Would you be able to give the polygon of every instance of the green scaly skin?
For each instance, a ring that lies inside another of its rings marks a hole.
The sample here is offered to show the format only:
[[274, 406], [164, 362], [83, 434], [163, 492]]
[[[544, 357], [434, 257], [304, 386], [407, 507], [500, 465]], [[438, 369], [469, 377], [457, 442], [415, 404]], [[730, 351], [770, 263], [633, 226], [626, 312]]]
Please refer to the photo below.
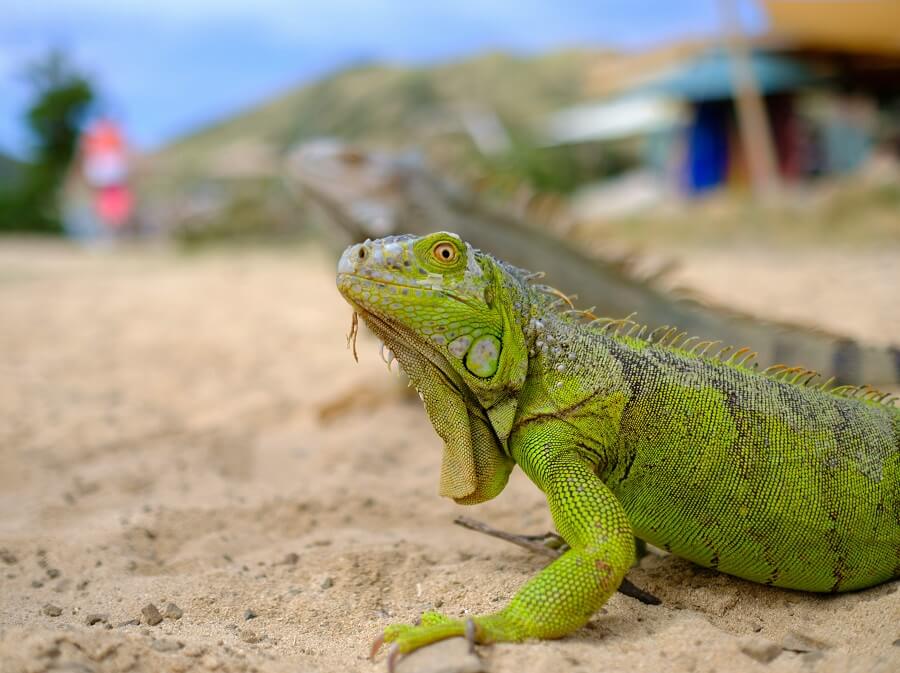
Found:
[[526, 583], [503, 610], [465, 622], [426, 612], [419, 625], [390, 625], [381, 637], [402, 654], [441, 639], [467, 634], [481, 643], [561, 637], [584, 625], [614, 592], [634, 560], [635, 536], [704, 566], [761, 583], [816, 592], [862, 589], [900, 576], [900, 408], [758, 373], [740, 360], [696, 355], [685, 341], [682, 348], [611, 333], [576, 316], [549, 288], [530, 284], [528, 274], [476, 250], [455, 235], [442, 232], [421, 237], [395, 236], [349, 247], [338, 265], [338, 288], [375, 334], [388, 345], [422, 396], [428, 416], [445, 445], [439, 492], [463, 504], [480, 503], [499, 494], [515, 464], [546, 494], [555, 525], [571, 549]]

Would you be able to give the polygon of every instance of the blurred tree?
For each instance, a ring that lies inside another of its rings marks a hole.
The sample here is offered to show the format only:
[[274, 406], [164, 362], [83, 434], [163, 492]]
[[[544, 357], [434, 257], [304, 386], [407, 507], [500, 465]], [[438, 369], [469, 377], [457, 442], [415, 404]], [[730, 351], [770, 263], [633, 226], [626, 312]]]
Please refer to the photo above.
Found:
[[33, 141], [32, 154], [29, 161], [21, 167], [19, 178], [0, 192], [0, 231], [36, 231], [48, 233], [62, 233], [59, 203], [61, 188], [76, 150], [80, 130], [95, 96], [92, 86], [85, 76], [72, 69], [61, 52], [54, 51], [26, 68], [26, 78], [32, 90], [32, 103], [24, 116]]
[[485, 169], [496, 177], [511, 178], [514, 184], [518, 181], [523, 181], [538, 192], [567, 195], [584, 184], [618, 175], [629, 169], [639, 165], [638, 153], [635, 148], [625, 144], [600, 146], [589, 144], [556, 145], [552, 146], [542, 145], [536, 137], [520, 129], [510, 129], [512, 144], [508, 152], [496, 157], [486, 158], [483, 163]]

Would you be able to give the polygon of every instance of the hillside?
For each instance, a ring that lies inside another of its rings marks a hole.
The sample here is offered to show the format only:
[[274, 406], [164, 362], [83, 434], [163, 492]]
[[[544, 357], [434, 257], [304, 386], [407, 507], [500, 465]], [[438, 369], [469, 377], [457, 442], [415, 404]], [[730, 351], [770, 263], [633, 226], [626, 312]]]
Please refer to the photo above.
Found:
[[252, 109], [173, 143], [148, 159], [150, 189], [188, 184], [221, 168], [222, 153], [239, 146], [256, 157], [277, 155], [298, 142], [322, 136], [334, 136], [366, 144], [393, 147], [416, 146], [450, 163], [458, 161], [467, 144], [461, 140], [460, 110], [494, 111], [514, 136], [526, 132], [553, 110], [581, 99], [585, 71], [600, 58], [611, 56], [610, 52], [571, 50], [534, 57], [520, 57], [502, 53], [490, 53], [459, 62], [419, 68], [378, 65], [353, 68], [292, 91]]

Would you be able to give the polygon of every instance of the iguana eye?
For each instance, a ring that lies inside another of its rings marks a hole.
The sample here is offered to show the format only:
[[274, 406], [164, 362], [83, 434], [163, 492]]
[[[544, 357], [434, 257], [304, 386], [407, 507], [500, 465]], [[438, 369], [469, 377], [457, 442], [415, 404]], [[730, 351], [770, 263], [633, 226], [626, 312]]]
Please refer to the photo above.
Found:
[[454, 262], [458, 256], [458, 252], [455, 246], [447, 242], [439, 242], [432, 249], [432, 255], [436, 260], [445, 264]]

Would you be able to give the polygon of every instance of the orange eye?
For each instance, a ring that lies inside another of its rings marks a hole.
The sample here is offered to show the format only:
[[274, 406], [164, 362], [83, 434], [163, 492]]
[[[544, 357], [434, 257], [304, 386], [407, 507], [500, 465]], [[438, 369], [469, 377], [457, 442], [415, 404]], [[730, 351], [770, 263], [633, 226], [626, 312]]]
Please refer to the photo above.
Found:
[[443, 263], [451, 263], [455, 261], [458, 255], [458, 252], [455, 246], [447, 242], [442, 242], [435, 245], [432, 250], [432, 253], [435, 259]]

